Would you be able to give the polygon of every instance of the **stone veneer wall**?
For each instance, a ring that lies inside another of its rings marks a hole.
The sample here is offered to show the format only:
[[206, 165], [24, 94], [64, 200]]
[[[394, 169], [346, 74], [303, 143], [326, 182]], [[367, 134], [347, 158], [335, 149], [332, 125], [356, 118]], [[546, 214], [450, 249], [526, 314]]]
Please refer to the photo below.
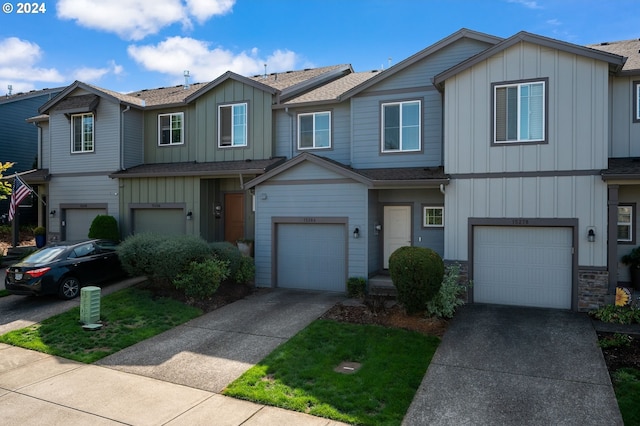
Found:
[[578, 274], [578, 312], [585, 312], [597, 309], [603, 306], [607, 303], [608, 285], [609, 272], [605, 270], [597, 270], [579, 269]]

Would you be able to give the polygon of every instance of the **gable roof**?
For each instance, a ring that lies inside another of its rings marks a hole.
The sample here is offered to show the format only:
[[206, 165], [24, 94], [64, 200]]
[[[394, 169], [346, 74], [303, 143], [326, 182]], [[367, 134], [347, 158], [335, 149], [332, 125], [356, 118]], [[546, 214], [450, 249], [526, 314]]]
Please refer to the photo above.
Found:
[[434, 83], [439, 89], [443, 88], [445, 80], [519, 43], [526, 42], [555, 49], [569, 53], [583, 56], [603, 61], [609, 63], [612, 72], [618, 72], [624, 64], [625, 58], [621, 56], [557, 40], [523, 31], [522, 31], [505, 40], [439, 74], [434, 77]]
[[[89, 92], [96, 96], [107, 99], [113, 102], [140, 108], [144, 107], [144, 101], [140, 99], [117, 92], [95, 86], [76, 80], [75, 82], [68, 86], [54, 97], [41, 106], [38, 110], [41, 113], [46, 113], [66, 100], [70, 94], [77, 89], [81, 89]], [[85, 100], [89, 100], [88, 96]]]
[[624, 75], [640, 75], [640, 39], [633, 39], [631, 40], [608, 42], [604, 42], [599, 44], [589, 45], [587, 47], [626, 57], [627, 59], [622, 69], [619, 74]]
[[250, 189], [304, 162], [309, 162], [334, 172], [346, 178], [355, 180], [371, 188], [390, 187], [425, 186], [431, 187], [449, 183], [449, 177], [444, 172], [443, 167], [427, 168], [422, 167], [412, 168], [355, 169], [339, 162], [307, 152], [302, 153], [245, 184], [243, 189]]
[[5, 104], [19, 101], [41, 96], [48, 96], [52, 97], [56, 94], [64, 89], [64, 87], [50, 88], [38, 90], [32, 90], [28, 92], [21, 92], [9, 95], [9, 94], [0, 97], [0, 104]]

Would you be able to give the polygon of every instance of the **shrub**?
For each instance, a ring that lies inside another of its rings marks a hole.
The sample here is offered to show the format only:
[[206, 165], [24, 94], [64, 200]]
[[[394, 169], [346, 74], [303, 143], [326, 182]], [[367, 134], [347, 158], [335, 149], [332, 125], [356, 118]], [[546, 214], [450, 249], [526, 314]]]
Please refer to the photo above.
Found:
[[459, 283], [460, 265], [456, 264], [448, 267], [439, 290], [433, 299], [427, 302], [426, 307], [427, 315], [442, 318], [452, 318], [457, 308], [465, 303], [460, 297], [467, 291], [467, 285], [463, 285]]
[[229, 278], [235, 282], [240, 284], [249, 282], [255, 277], [255, 268], [253, 258], [243, 256], [238, 247], [231, 243], [227, 242], [215, 242], [213, 243], [209, 243], [209, 247], [215, 257], [221, 260], [228, 262], [230, 271], [229, 274]]
[[88, 235], [89, 238], [94, 238], [105, 239], [115, 241], [120, 241], [120, 237], [118, 229], [118, 225], [116, 220], [113, 216], [105, 215], [99, 215], [94, 218], [91, 224]]
[[209, 258], [202, 261], [194, 261], [190, 262], [185, 271], [177, 275], [173, 282], [174, 286], [179, 289], [183, 290], [186, 296], [199, 299], [210, 298], [217, 290], [221, 282], [227, 278], [229, 271], [228, 262], [217, 259]]
[[365, 296], [366, 284], [366, 279], [363, 277], [350, 277], [347, 281], [347, 293], [348, 297], [353, 298], [362, 298]]
[[210, 250], [206, 242], [199, 237], [188, 235], [171, 236], [152, 234], [138, 234], [127, 238], [118, 248], [118, 255], [125, 271], [133, 276], [145, 275], [150, 280], [155, 283], [166, 282], [172, 282], [178, 275], [186, 270], [192, 261], [201, 262], [210, 257]]
[[398, 292], [398, 300], [404, 307], [408, 314], [416, 313], [426, 309], [426, 303], [432, 299], [439, 291], [444, 274], [444, 264], [440, 256], [433, 250], [426, 248], [410, 246], [405, 246], [398, 249], [392, 253], [389, 259], [389, 269], [392, 281]]
[[34, 228], [33, 232], [34, 236], [41, 236], [46, 235], [46, 231], [45, 227], [41, 226], [38, 226]]
[[635, 308], [628, 306], [607, 305], [595, 311], [590, 312], [591, 315], [602, 322], [612, 323], [627, 324], [640, 323], [640, 309]]

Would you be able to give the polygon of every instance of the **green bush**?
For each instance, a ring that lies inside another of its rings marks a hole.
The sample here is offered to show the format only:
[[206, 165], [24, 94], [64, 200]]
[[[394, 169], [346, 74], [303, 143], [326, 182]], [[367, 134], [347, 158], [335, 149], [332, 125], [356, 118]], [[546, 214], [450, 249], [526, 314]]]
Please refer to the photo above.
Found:
[[362, 298], [365, 296], [366, 286], [366, 279], [363, 277], [350, 277], [347, 281], [347, 293], [348, 297], [353, 298]]
[[200, 262], [211, 257], [211, 252], [206, 242], [200, 237], [189, 235], [172, 236], [144, 233], [130, 236], [118, 246], [118, 255], [125, 271], [132, 276], [145, 276], [154, 283], [172, 282], [180, 273], [185, 272], [191, 262]]
[[392, 253], [389, 259], [389, 269], [392, 281], [398, 292], [398, 300], [404, 307], [408, 315], [426, 310], [426, 303], [435, 297], [441, 286], [444, 275], [444, 264], [440, 256], [433, 250], [426, 248], [410, 246], [405, 246], [398, 249]]
[[203, 299], [211, 297], [217, 290], [223, 280], [227, 278], [229, 273], [228, 262], [210, 258], [200, 262], [194, 261], [190, 262], [185, 272], [180, 273], [173, 281], [175, 287], [184, 291], [185, 295], [192, 298]]
[[640, 309], [635, 308], [628, 306], [607, 305], [595, 311], [590, 312], [591, 315], [602, 322], [612, 323], [627, 324], [640, 323]]
[[93, 238], [105, 239], [115, 241], [120, 241], [120, 236], [116, 219], [112, 216], [106, 215], [97, 215], [92, 222], [89, 230], [88, 237]]
[[440, 288], [438, 292], [426, 305], [426, 311], [428, 316], [435, 316], [441, 318], [452, 318], [457, 308], [465, 303], [461, 297], [467, 290], [467, 286], [459, 283], [460, 269], [460, 265], [456, 264], [446, 268], [446, 272]]
[[243, 256], [238, 247], [231, 243], [227, 242], [216, 242], [212, 243], [209, 243], [209, 247], [215, 257], [221, 260], [228, 262], [230, 271], [228, 277], [236, 283], [241, 284], [249, 282], [255, 277], [255, 267], [253, 258]]

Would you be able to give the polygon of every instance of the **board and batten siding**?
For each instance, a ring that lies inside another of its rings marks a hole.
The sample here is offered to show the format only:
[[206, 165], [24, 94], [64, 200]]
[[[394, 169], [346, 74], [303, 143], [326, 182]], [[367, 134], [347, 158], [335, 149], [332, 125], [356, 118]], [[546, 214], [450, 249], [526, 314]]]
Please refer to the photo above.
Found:
[[[256, 229], [255, 241], [256, 285], [262, 287], [271, 287], [273, 252], [272, 217], [304, 218], [332, 218], [347, 217], [348, 263], [347, 272], [348, 276], [367, 276], [367, 247], [369, 235], [367, 203], [367, 189], [365, 185], [355, 182], [332, 182], [330, 181], [344, 178], [313, 164], [304, 163], [256, 187]], [[356, 225], [360, 230], [360, 238], [355, 239], [351, 236]], [[323, 183], [315, 182], [300, 182], [300, 178], [304, 179], [322, 179]]]
[[98, 106], [94, 118], [94, 151], [85, 153], [71, 153], [71, 120], [62, 113], [54, 111], [50, 115], [51, 149], [51, 161], [49, 165], [51, 175], [63, 173], [102, 172], [108, 173], [120, 169], [120, 106], [102, 98]]
[[[539, 171], [599, 170], [607, 167], [608, 135], [608, 63], [524, 42], [521, 42], [462, 72], [447, 80], [445, 84], [445, 146], [444, 161], [445, 169], [449, 174]], [[545, 124], [549, 143], [539, 144], [502, 144], [498, 146], [491, 146], [491, 84], [501, 82], [548, 78], [548, 120]]]
[[[273, 156], [272, 136], [272, 95], [254, 87], [229, 79], [196, 99], [192, 105], [179, 108], [145, 111], [145, 163], [163, 163], [192, 161], [207, 162], [232, 161], [248, 159], [265, 159]], [[246, 147], [218, 148], [218, 105], [247, 102], [248, 126], [247, 131], [248, 143]], [[184, 112], [185, 128], [185, 144], [172, 146], [158, 146], [158, 114]]]
[[[607, 226], [607, 186], [598, 175], [593, 176], [566, 176], [499, 178], [453, 179], [446, 188], [445, 203], [445, 258], [453, 260], [468, 260], [468, 218], [578, 218], [579, 264], [600, 267], [607, 266], [606, 238]], [[596, 243], [587, 242], [587, 227], [596, 227]], [[516, 220], [515, 225], [527, 225]], [[450, 227], [446, 224], [457, 224]]]
[[[131, 206], [148, 204], [147, 208], [162, 208], [166, 206], [184, 205], [185, 209], [197, 215], [201, 212], [200, 197], [200, 179], [196, 177], [159, 177], [155, 178], [144, 178], [122, 179], [120, 191], [121, 211], [120, 223], [123, 235], [128, 235], [132, 232], [131, 213]], [[187, 234], [200, 235], [200, 217], [196, 217], [187, 222], [186, 229]]]
[[634, 76], [630, 77], [612, 77], [610, 101], [610, 139], [609, 156], [613, 158], [632, 157], [640, 157], [640, 123], [633, 122], [633, 104], [636, 100], [633, 91], [633, 81], [640, 81], [640, 76]]
[[57, 176], [53, 175], [49, 183], [49, 189], [47, 209], [50, 211], [55, 210], [58, 212], [54, 218], [49, 218], [49, 223], [48, 232], [56, 234], [60, 232], [60, 205], [66, 204], [81, 205], [107, 204], [107, 214], [113, 216], [118, 220], [120, 213], [118, 180], [112, 179], [105, 175], [79, 174], [71, 175]]
[[[350, 110], [349, 101], [338, 104], [327, 105], [310, 108], [309, 107], [296, 109], [290, 108], [287, 112], [283, 110], [277, 110], [275, 122], [276, 127], [275, 132], [276, 136], [275, 155], [290, 158], [304, 152], [309, 152], [319, 156], [325, 157], [344, 164], [350, 164], [350, 159], [351, 149], [350, 145], [351, 139], [351, 129]], [[331, 112], [331, 148], [325, 149], [312, 149], [298, 150], [298, 115], [303, 113], [322, 112], [327, 112]]]

